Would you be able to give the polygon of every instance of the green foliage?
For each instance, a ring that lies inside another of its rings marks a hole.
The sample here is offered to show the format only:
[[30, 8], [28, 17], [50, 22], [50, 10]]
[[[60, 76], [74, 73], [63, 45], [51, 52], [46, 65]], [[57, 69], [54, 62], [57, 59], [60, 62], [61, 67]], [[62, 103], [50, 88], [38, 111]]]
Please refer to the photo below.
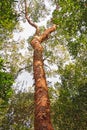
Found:
[[5, 41], [7, 34], [8, 36], [10, 31], [11, 33], [14, 28], [17, 22], [17, 19], [16, 14], [13, 8], [14, 4], [14, 0], [7, 0], [9, 1], [5, 0], [1, 0], [3, 1], [0, 1], [0, 42], [2, 42], [4, 38]]
[[73, 1], [75, 0], [70, 0], [62, 1], [63, 0], [59, 1], [58, 0], [57, 7], [53, 13], [53, 21], [56, 25], [57, 23], [58, 30], [57, 32], [58, 36], [63, 36], [62, 39], [63, 39], [64, 36], [64, 39], [66, 39], [67, 43], [67, 45], [71, 54], [75, 56], [77, 56], [79, 48], [80, 50], [81, 48], [81, 46], [87, 43], [87, 37], [86, 39], [87, 35], [87, 12], [86, 14], [87, 10], [87, 2], [85, 1], [80, 0], [78, 1], [79, 0]]
[[0, 70], [3, 68], [3, 64], [4, 60], [0, 57]]
[[[17, 22], [17, 19], [16, 14], [13, 8], [14, 4], [14, 0], [1, 0], [0, 3], [0, 49], [1, 49], [3, 45], [3, 41], [7, 40], [8, 42], [8, 37], [12, 32]], [[14, 80], [13, 75], [9, 72], [7, 72], [7, 67], [5, 65], [5, 60], [2, 59], [0, 55], [0, 125], [8, 109], [9, 104], [8, 106], [9, 99], [11, 98], [12, 93], [13, 93], [12, 89], [11, 85], [12, 86]]]
[[12, 92], [12, 90], [11, 86], [13, 83], [13, 76], [9, 73], [4, 71], [5, 67], [4, 69], [4, 61], [1, 57], [0, 60], [0, 98], [4, 99], [2, 100], [7, 100], [7, 102]]
[[52, 105], [53, 120], [54, 128], [58, 130], [80, 130], [84, 129], [85, 130], [87, 126], [86, 122], [87, 118], [87, 100], [86, 102], [87, 96], [87, 61], [87, 13], [87, 1], [77, 0], [67, 0], [63, 1], [61, 0], [57, 2], [57, 7], [53, 13], [53, 22], [57, 25], [57, 29], [56, 36], [57, 40], [61, 43], [67, 47], [71, 55], [71, 62], [66, 65], [63, 66], [63, 63], [60, 67], [59, 65], [58, 71], [57, 71], [60, 76], [61, 80], [61, 83], [55, 84], [56, 88], [54, 89], [55, 91], [55, 99]]
[[0, 26], [4, 28], [10, 30], [8, 29], [12, 30], [15, 24], [16, 16], [16, 15], [12, 7], [12, 5], [14, 1], [15, 0], [7, 0], [9, 1], [4, 0], [0, 2], [0, 15], [1, 13], [0, 17], [1, 21], [0, 19]]
[[30, 2], [29, 7], [29, 12], [31, 12], [31, 17], [35, 22], [39, 22], [37, 21], [40, 20], [41, 16], [43, 19], [48, 11], [43, 0], [40, 1], [40, 2], [37, 0], [32, 0], [34, 1]]
[[4, 72], [0, 72], [0, 98], [1, 98], [6, 101], [7, 99], [7, 102], [12, 93], [12, 89], [11, 86], [13, 83], [13, 78], [11, 74]]
[[4, 117], [4, 116], [6, 113], [8, 109], [8, 105], [9, 97], [10, 99], [12, 94], [13, 90], [12, 92], [12, 87], [11, 87], [13, 83], [13, 77], [10, 73], [6, 72], [5, 71], [4, 65], [4, 61], [0, 56], [0, 125], [2, 121]]
[[33, 116], [34, 110], [33, 95], [33, 94], [34, 93], [30, 92], [23, 93], [20, 92], [16, 94], [15, 93], [11, 100], [9, 106], [8, 110], [6, 114], [6, 115], [2, 121], [2, 125], [1, 126], [2, 130], [7, 130], [7, 129], [9, 130], [10, 128], [16, 130], [33, 130], [33, 118], [34, 114]]
[[9, 98], [12, 92], [12, 90], [11, 86], [13, 83], [13, 76], [9, 73], [6, 72], [2, 69], [4, 69], [3, 64], [4, 64], [2, 59], [0, 57], [0, 98], [1, 98], [6, 101], [8, 101]]
[[[63, 130], [67, 129], [68, 130], [72, 130], [74, 129], [79, 130], [86, 129], [86, 125], [87, 109], [87, 90], [87, 66], [84, 66], [83, 62], [79, 61], [79, 57], [76, 62], [73, 64], [66, 65], [66, 67], [60, 70], [61, 78], [61, 83], [59, 87], [56, 91], [58, 91], [58, 95], [57, 93], [56, 98], [54, 105], [53, 106], [53, 123], [55, 128], [59, 130]], [[86, 62], [85, 60], [84, 62]], [[80, 58], [81, 60], [81, 57]]]

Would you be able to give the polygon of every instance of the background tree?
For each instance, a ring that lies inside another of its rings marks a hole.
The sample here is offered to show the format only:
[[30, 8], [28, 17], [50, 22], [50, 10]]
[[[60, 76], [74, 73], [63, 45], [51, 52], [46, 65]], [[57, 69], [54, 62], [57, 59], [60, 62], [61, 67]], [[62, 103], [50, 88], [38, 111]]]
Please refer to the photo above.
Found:
[[[76, 130], [82, 129], [86, 129], [86, 116], [85, 116], [87, 113], [86, 109], [87, 107], [87, 100], [86, 102], [87, 95], [86, 97], [87, 87], [86, 89], [87, 78], [85, 76], [84, 70], [87, 69], [80, 65], [79, 66], [78, 68], [78, 62], [75, 64], [70, 64], [65, 67], [61, 73], [61, 83], [59, 89], [55, 91], [58, 91], [58, 95], [57, 93], [56, 98], [54, 105], [53, 106], [54, 116], [53, 119], [54, 119], [54, 123], [57, 129], [62, 129], [60, 130], [69, 129], [78, 129]], [[79, 63], [81, 64], [81, 62]]]
[[23, 129], [21, 130], [33, 130], [34, 128], [34, 118], [33, 120], [34, 116], [34, 105], [33, 98], [33, 94], [32, 92], [28, 92], [24, 93], [26, 92], [21, 93], [23, 92], [18, 92], [16, 95], [15, 92], [10, 101], [8, 110], [5, 116], [2, 121], [2, 125], [1, 126], [2, 130], [12, 129], [16, 130], [20, 129], [19, 130]]
[[[4, 1], [0, 1], [0, 49], [2, 49], [3, 42], [8, 39], [8, 37], [14, 28], [15, 25], [17, 21], [16, 15], [14, 11], [12, 6], [14, 1], [14, 0], [13, 1], [11, 0], [5, 1], [7, 0], [2, 0]], [[1, 123], [8, 108], [8, 103], [10, 96], [11, 98], [12, 93], [12, 89], [11, 87], [13, 83], [14, 79], [13, 80], [13, 75], [9, 72], [7, 70], [5, 64], [5, 59], [4, 61], [2, 56], [1, 55], [1, 51], [0, 53], [0, 123]]]
[[61, 42], [62, 39], [62, 43], [66, 45], [64, 46], [67, 46], [71, 56], [72, 63], [67, 63], [69, 64], [64, 67], [65, 66], [59, 66], [58, 74], [59, 72], [61, 79], [61, 84], [55, 84], [56, 88], [59, 86], [57, 93], [54, 105], [53, 106], [54, 114], [53, 112], [54, 118], [52, 119], [54, 119], [55, 129], [63, 130], [68, 129], [66, 130], [71, 129], [71, 130], [75, 129], [79, 130], [84, 129], [86, 129], [86, 116], [85, 116], [87, 113], [86, 109], [87, 107], [86, 96], [87, 88], [86, 90], [87, 78], [87, 65], [86, 63], [87, 55], [86, 51], [87, 47], [87, 41], [86, 37], [87, 33], [87, 22], [86, 18], [87, 16], [86, 12], [87, 10], [86, 1], [75, 1], [69, 0], [71, 1], [65, 0], [67, 1], [61, 1], [57, 2], [57, 7], [53, 14], [54, 15], [53, 22], [59, 25], [57, 25], [58, 29], [56, 38], [57, 37]]

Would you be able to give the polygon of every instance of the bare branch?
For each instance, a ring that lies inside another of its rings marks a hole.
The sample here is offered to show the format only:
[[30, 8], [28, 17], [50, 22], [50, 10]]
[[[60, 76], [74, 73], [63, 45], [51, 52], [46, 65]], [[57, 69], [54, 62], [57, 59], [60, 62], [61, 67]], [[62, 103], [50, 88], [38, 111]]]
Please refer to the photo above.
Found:
[[39, 35], [39, 29], [38, 25], [37, 25], [33, 22], [31, 21], [29, 16], [28, 15], [28, 11], [27, 4], [26, 0], [24, 0], [25, 4], [25, 17], [29, 24], [35, 28], [36, 28], [36, 35]]

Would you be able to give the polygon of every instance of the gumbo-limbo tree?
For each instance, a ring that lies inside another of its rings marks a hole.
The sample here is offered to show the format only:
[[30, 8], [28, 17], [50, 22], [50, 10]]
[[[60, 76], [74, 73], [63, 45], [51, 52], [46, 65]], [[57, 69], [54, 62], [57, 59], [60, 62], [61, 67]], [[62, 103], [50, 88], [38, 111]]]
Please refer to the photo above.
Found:
[[29, 1], [24, 0], [25, 9], [24, 11], [25, 17], [27, 21], [30, 25], [36, 29], [35, 35], [33, 37], [30, 43], [34, 51], [33, 58], [33, 68], [35, 84], [35, 92], [34, 96], [35, 104], [35, 112], [34, 129], [37, 130], [53, 130], [52, 123], [51, 125], [50, 110], [50, 102], [48, 93], [48, 89], [45, 73], [44, 68], [43, 57], [43, 53], [44, 49], [42, 45], [41, 46], [42, 42], [43, 42], [47, 39], [50, 34], [56, 30], [56, 25], [51, 26], [51, 27], [46, 29], [42, 34], [40, 31], [40, 29], [38, 25], [34, 22], [32, 22], [31, 18], [28, 13], [29, 13], [28, 11], [29, 9], [28, 4], [30, 3], [26, 3]]

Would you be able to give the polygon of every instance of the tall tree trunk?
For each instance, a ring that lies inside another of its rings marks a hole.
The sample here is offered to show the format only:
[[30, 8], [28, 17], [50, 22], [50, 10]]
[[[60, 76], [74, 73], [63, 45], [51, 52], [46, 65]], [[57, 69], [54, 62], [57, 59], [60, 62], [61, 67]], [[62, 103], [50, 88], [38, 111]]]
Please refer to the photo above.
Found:
[[50, 112], [50, 104], [48, 92], [48, 88], [45, 75], [44, 66], [42, 52], [43, 54], [43, 47], [41, 45], [42, 41], [43, 41], [48, 37], [49, 33], [50, 33], [55, 30], [55, 26], [54, 26], [50, 28], [45, 31], [42, 35], [34, 37], [34, 38], [31, 42], [31, 44], [34, 50], [33, 63], [34, 78], [35, 80], [35, 115], [34, 126], [35, 130], [54, 130], [51, 123]]
[[34, 50], [33, 63], [33, 67], [35, 83], [35, 115], [34, 126], [34, 130], [54, 130], [51, 123], [50, 114], [50, 103], [48, 93], [48, 88], [45, 75], [43, 59], [42, 52], [43, 54], [43, 48], [41, 44], [41, 43], [47, 39], [50, 33], [55, 31], [56, 30], [56, 26], [55, 25], [47, 29], [41, 34], [40, 33], [39, 28], [36, 24], [31, 21], [29, 16], [28, 15], [28, 11], [27, 4], [26, 0], [24, 0], [25, 4], [25, 17], [29, 24], [35, 28], [36, 29], [36, 33], [32, 41], [31, 40], [31, 44]]

